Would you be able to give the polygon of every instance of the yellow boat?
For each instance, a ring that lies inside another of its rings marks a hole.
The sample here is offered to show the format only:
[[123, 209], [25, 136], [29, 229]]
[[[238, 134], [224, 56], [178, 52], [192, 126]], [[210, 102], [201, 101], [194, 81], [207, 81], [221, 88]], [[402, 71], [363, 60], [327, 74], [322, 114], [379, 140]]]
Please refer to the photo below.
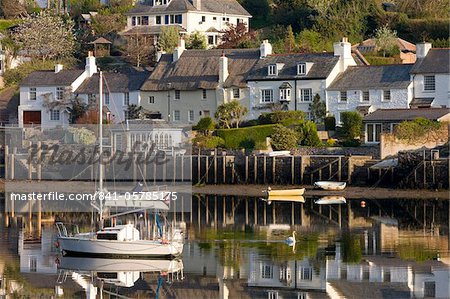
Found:
[[291, 196], [301, 196], [304, 194], [305, 190], [305, 188], [296, 189], [278, 190], [271, 190], [270, 187], [267, 189], [267, 193], [269, 197], [274, 196], [284, 196], [282, 197]]
[[267, 200], [269, 203], [277, 201], [286, 202], [298, 202], [303, 203], [305, 202], [305, 198], [302, 196], [269, 196]]

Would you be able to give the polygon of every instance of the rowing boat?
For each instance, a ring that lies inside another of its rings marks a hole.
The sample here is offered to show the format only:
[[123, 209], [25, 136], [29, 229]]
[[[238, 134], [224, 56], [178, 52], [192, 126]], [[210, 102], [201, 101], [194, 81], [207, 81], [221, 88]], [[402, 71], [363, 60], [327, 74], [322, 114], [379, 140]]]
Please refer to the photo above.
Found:
[[346, 183], [344, 182], [323, 181], [319, 181], [314, 183], [314, 186], [321, 189], [325, 190], [334, 191], [339, 191], [343, 190], [346, 186]]

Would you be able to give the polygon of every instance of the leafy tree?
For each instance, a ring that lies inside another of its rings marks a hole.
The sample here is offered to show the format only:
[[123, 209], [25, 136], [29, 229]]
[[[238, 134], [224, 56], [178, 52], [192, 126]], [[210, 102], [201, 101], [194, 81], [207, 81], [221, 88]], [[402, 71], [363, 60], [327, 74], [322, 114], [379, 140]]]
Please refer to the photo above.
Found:
[[288, 25], [285, 37], [284, 42], [285, 53], [291, 53], [295, 52], [296, 48], [296, 45], [295, 36], [293, 32], [292, 27], [291, 25]]
[[298, 146], [299, 140], [299, 133], [294, 130], [287, 128], [282, 125], [276, 125], [273, 130], [273, 132], [270, 136], [273, 149], [278, 150], [289, 150], [294, 148]]
[[321, 101], [321, 98], [319, 94], [315, 94], [313, 101], [309, 106], [312, 120], [316, 123], [318, 123], [322, 122], [326, 115], [326, 105], [325, 101]]
[[66, 19], [60, 16], [55, 15], [48, 11], [43, 11], [38, 14], [26, 17], [23, 23], [19, 24], [17, 28], [12, 34], [13, 39], [22, 49], [26, 51], [28, 55], [34, 58], [38, 58], [43, 60], [60, 58], [69, 56], [75, 51], [75, 40], [73, 31], [74, 22], [70, 19]]
[[78, 122], [78, 120], [84, 116], [88, 110], [88, 105], [86, 104], [78, 98], [74, 98], [76, 99], [73, 102], [72, 107], [68, 107], [67, 109], [70, 113], [70, 117], [69, 120], [71, 124], [79, 123]]
[[96, 0], [70, 0], [69, 7], [70, 12], [71, 16], [77, 17], [83, 13], [87, 13], [91, 11], [97, 11], [100, 9], [101, 5], [100, 6], [100, 1]]
[[135, 34], [127, 37], [127, 45], [126, 53], [129, 61], [137, 67], [139, 67], [149, 61], [154, 51], [154, 48], [145, 35]]
[[100, 13], [93, 17], [91, 27], [95, 35], [100, 36], [104, 36], [109, 35], [112, 33], [117, 33], [121, 31], [125, 28], [126, 24], [126, 19], [123, 14], [117, 13]]
[[20, 1], [16, 0], [3, 0], [1, 1], [0, 2], [0, 15], [1, 15], [8, 19], [26, 15], [27, 13], [25, 6], [20, 3]]
[[355, 111], [349, 111], [345, 112], [341, 112], [341, 119], [342, 125], [341, 129], [343, 134], [342, 134], [345, 138], [350, 140], [355, 139], [359, 139], [361, 134], [362, 126], [362, 119], [363, 121], [361, 114]]
[[161, 28], [161, 33], [158, 40], [158, 47], [159, 49], [168, 53], [172, 53], [174, 49], [178, 46], [179, 36], [179, 31], [176, 27], [172, 26], [165, 26]]
[[207, 47], [207, 40], [205, 35], [197, 31], [195, 32], [194, 32], [187, 37], [186, 43], [186, 47], [189, 49], [206, 49]]
[[321, 52], [332, 48], [332, 45], [324, 39], [318, 31], [307, 29], [301, 31], [298, 35], [297, 40], [298, 46], [300, 51], [309, 53], [314, 52]]
[[321, 145], [321, 141], [318, 135], [317, 128], [314, 122], [310, 121], [306, 121], [306, 122], [298, 127], [298, 130], [302, 137], [301, 140], [300, 144], [304, 146], [309, 146], [314, 147], [319, 146]]
[[248, 109], [240, 104], [238, 101], [234, 100], [227, 103], [225, 103], [219, 106], [215, 114], [215, 117], [218, 121], [220, 126], [225, 128], [229, 128], [234, 127], [238, 128], [241, 121], [243, 117], [248, 111]]
[[397, 39], [397, 35], [396, 31], [391, 30], [386, 24], [385, 26], [378, 28], [375, 32], [375, 42], [377, 51], [381, 51], [383, 53], [383, 57], [386, 57], [386, 54], [398, 54], [398, 53], [394, 53], [396, 49], [398, 52]]
[[135, 104], [130, 104], [132, 105], [128, 105], [128, 118], [131, 119], [139, 119], [143, 117], [142, 109], [143, 110], [142, 106], [138, 106]]
[[249, 31], [245, 23], [240, 23], [237, 25], [229, 24], [229, 28], [220, 32], [223, 34], [221, 38], [222, 42], [218, 47], [224, 49], [231, 48], [245, 48], [254, 45], [257, 36], [255, 32], [251, 30]]
[[206, 136], [207, 136], [211, 135], [214, 130], [216, 126], [216, 124], [212, 118], [210, 117], [202, 117], [194, 128], [196, 130]]
[[414, 141], [416, 142], [434, 134], [442, 127], [442, 123], [435, 121], [423, 118], [418, 118], [412, 121], [404, 121], [397, 126], [394, 133], [397, 138], [410, 141]]

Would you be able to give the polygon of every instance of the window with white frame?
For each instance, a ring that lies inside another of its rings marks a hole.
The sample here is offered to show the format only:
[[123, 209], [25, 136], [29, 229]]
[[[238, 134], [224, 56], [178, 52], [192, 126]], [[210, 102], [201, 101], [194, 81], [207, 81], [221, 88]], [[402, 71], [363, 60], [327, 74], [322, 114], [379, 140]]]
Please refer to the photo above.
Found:
[[282, 88], [284, 89], [280, 89], [280, 101], [290, 101], [291, 99], [291, 89], [289, 88]]
[[155, 99], [154, 96], [149, 96], [148, 99], [148, 103], [150, 104], [154, 104], [155, 103]]
[[194, 110], [189, 110], [188, 115], [188, 121], [190, 122], [194, 122]]
[[36, 88], [32, 87], [30, 87], [29, 90], [29, 100], [33, 101], [37, 100], [37, 93]]
[[239, 99], [240, 97], [240, 89], [238, 88], [234, 88], [233, 91], [233, 98], [235, 99]]
[[174, 121], [180, 121], [181, 117], [180, 112], [179, 110], [174, 110], [174, 112], [173, 117]]
[[383, 101], [387, 102], [391, 101], [391, 94], [390, 90], [384, 90], [383, 93]]
[[61, 101], [64, 99], [64, 87], [57, 87], [56, 90], [56, 100]]
[[202, 91], [202, 98], [203, 100], [207, 99], [207, 91], [208, 90], [204, 89]]
[[261, 267], [261, 278], [266, 279], [272, 279], [273, 277], [273, 266], [269, 264], [262, 264]]
[[347, 102], [347, 92], [345, 91], [340, 91], [340, 95], [339, 100], [341, 102]]
[[50, 120], [53, 121], [59, 121], [60, 119], [60, 112], [59, 110], [51, 109], [49, 113], [50, 113]]
[[124, 95], [124, 106], [126, 106], [130, 105], [130, 97], [129, 92], [125, 92]]
[[362, 101], [365, 102], [369, 102], [370, 100], [370, 96], [369, 91], [363, 91], [362, 94]]
[[268, 75], [271, 76], [277, 75], [277, 66], [274, 64], [270, 65], [268, 67]]
[[300, 270], [300, 279], [303, 280], [312, 280], [313, 269], [309, 267], [302, 267]]
[[299, 63], [297, 66], [297, 74], [300, 75], [305, 75], [306, 73], [306, 63]]
[[180, 100], [181, 98], [181, 91], [179, 90], [175, 90], [175, 98], [174, 96], [175, 100]]
[[104, 93], [104, 101], [105, 105], [109, 105], [110, 103], [110, 93]]
[[261, 103], [272, 103], [273, 101], [273, 90], [271, 89], [262, 89], [261, 92]]
[[435, 91], [435, 77], [434, 75], [430, 75], [428, 76], [424, 76], [424, 91]]
[[376, 123], [372, 124], [366, 124], [366, 142], [369, 143], [376, 143], [380, 142], [380, 138], [381, 134], [382, 126], [380, 123]]
[[278, 291], [274, 291], [272, 290], [273, 291], [268, 291], [268, 299], [279, 299], [279, 295]]
[[311, 102], [312, 100], [312, 89], [310, 88], [306, 88], [308, 89], [300, 89], [300, 101], [303, 102]]

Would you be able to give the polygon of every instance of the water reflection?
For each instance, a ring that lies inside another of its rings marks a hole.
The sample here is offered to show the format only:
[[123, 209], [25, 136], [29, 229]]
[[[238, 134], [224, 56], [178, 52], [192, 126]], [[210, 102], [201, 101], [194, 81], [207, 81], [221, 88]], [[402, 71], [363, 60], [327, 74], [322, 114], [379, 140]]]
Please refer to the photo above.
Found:
[[[97, 298], [104, 296], [127, 298], [269, 298], [422, 298], [426, 297], [449, 298], [450, 288], [449, 247], [450, 209], [448, 201], [398, 200], [373, 201], [367, 200], [364, 208], [359, 201], [348, 199], [344, 205], [316, 205], [313, 199], [306, 199], [305, 203], [274, 203], [270, 205], [253, 198], [198, 197], [193, 200], [192, 214], [176, 214], [175, 221], [187, 220], [187, 239], [181, 260], [129, 260], [59, 257], [54, 245], [53, 226], [45, 223], [47, 218], [70, 217], [70, 215], [41, 215], [42, 231], [36, 228], [37, 217], [26, 215], [2, 215], [0, 251], [1, 277], [0, 292], [28, 297]], [[283, 241], [297, 230], [295, 251]], [[79, 224], [88, 223], [89, 215], [78, 215]]]

